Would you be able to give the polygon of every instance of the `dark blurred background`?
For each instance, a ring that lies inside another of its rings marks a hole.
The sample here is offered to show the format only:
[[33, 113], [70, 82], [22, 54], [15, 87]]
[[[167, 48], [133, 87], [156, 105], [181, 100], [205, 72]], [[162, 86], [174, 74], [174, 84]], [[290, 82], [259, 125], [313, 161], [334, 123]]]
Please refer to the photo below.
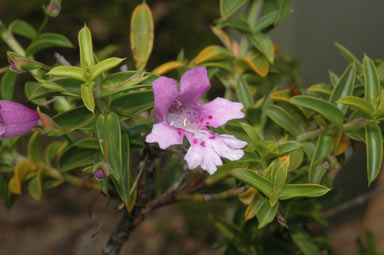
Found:
[[[329, 83], [328, 69], [340, 75], [347, 65], [334, 46], [334, 42], [339, 42], [361, 59], [366, 52], [371, 58], [384, 58], [384, 35], [382, 26], [384, 22], [384, 0], [321, 0], [291, 0], [292, 12], [272, 33], [273, 40], [281, 49], [280, 54], [289, 54], [301, 62], [301, 73], [306, 86], [316, 83], [324, 82]], [[35, 201], [27, 196], [16, 202], [15, 208], [8, 212], [0, 206], [0, 254], [54, 254], [90, 254], [94, 254], [104, 245], [120, 216], [116, 209], [118, 205], [113, 202], [109, 203], [104, 197], [68, 186], [47, 192], [42, 201]], [[160, 64], [175, 59], [180, 51], [184, 48], [186, 58], [192, 59], [205, 45], [220, 44], [209, 28], [219, 16], [219, 0], [198, 1], [194, 0], [147, 0], [152, 10], [155, 22], [155, 44], [147, 68], [151, 70]], [[145, 221], [125, 247], [126, 251], [134, 249], [134, 254], [185, 254], [212, 254], [211, 247], [218, 235], [206, 217], [200, 217], [216, 205], [185, 205], [194, 215], [182, 213], [181, 207], [176, 206], [161, 210]], [[65, 34], [76, 45], [78, 32], [85, 22], [91, 29], [96, 51], [112, 44], [117, 46], [116, 56], [123, 57], [130, 56], [129, 35], [130, 17], [134, 7], [143, 1], [125, 0], [63, 0], [62, 11], [58, 18], [51, 19], [45, 31]], [[384, 214], [384, 210], [376, 205], [381, 204], [382, 198], [377, 197], [359, 210], [355, 208], [350, 211], [358, 211], [341, 224], [335, 224], [329, 232], [334, 238], [333, 246], [336, 254], [355, 254], [355, 239], [367, 228], [373, 225], [380, 247], [384, 248], [384, 237], [380, 239], [384, 224], [379, 216]], [[0, 20], [7, 25], [17, 18], [27, 21], [37, 29], [43, 20], [42, 6], [49, 1], [11, 0], [0, 0]], [[355, 155], [337, 177], [336, 184], [344, 189], [342, 200], [350, 199], [362, 192], [367, 191], [365, 173], [365, 161], [363, 152]], [[50, 64], [54, 63], [53, 53], [57, 51], [73, 63], [78, 62], [78, 48], [48, 50], [37, 56], [37, 60]], [[7, 65], [5, 53], [7, 49], [6, 44], [0, 40], [0, 67]], [[19, 79], [19, 94], [22, 94], [22, 79]], [[128, 67], [133, 68], [133, 61], [128, 57]], [[199, 216], [200, 221], [196, 221], [195, 215]], [[93, 214], [89, 215], [90, 207]]]

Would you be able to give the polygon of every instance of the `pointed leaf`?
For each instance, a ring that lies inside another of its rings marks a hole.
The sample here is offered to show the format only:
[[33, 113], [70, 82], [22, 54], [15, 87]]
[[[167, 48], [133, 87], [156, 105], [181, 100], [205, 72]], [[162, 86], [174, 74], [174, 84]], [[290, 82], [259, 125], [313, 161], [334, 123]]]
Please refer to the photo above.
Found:
[[350, 63], [355, 63], [356, 65], [357, 70], [360, 72], [362, 72], [363, 68], [361, 63], [350, 51], [340, 44], [336, 42], [335, 41], [335, 45], [336, 47], [339, 51], [342, 56]]
[[131, 27], [130, 38], [132, 54], [135, 61], [136, 69], [140, 70], [145, 67], [151, 53], [153, 45], [154, 37], [154, 26], [152, 14], [150, 9], [147, 4], [144, 2], [137, 6], [133, 12], [131, 19]]
[[298, 122], [289, 114], [286, 110], [279, 106], [270, 104], [272, 105], [269, 105], [266, 112], [268, 117], [272, 120], [278, 125], [294, 136], [296, 136], [300, 134], [301, 129]]
[[377, 177], [380, 171], [382, 163], [383, 151], [383, 145], [382, 136], [380, 128], [377, 124], [370, 124], [365, 129], [365, 137], [367, 148], [367, 169], [368, 185], [370, 185]]
[[169, 61], [171, 62], [167, 62], [155, 68], [152, 72], [153, 73], [157, 75], [162, 75], [168, 72], [184, 66], [184, 63], [179, 61]]
[[320, 84], [315, 84], [310, 86], [308, 89], [308, 91], [318, 93], [324, 94], [330, 96], [332, 93], [332, 91], [329, 85], [324, 83], [318, 83]]
[[249, 0], [220, 0], [220, 12], [222, 19], [227, 19], [243, 5]]
[[364, 73], [365, 93], [365, 99], [371, 104], [374, 109], [376, 109], [380, 99], [380, 84], [375, 64], [374, 63], [369, 57], [365, 55], [364, 57], [363, 64]]
[[343, 104], [348, 105], [362, 112], [368, 116], [368, 117], [373, 118], [374, 110], [372, 106], [364, 99], [357, 97], [351, 96], [347, 96], [342, 98], [341, 98], [336, 102], [339, 104]]
[[76, 79], [82, 81], [86, 81], [83, 68], [74, 66], [59, 66], [52, 68], [47, 74], [47, 75], [63, 77], [67, 77]]
[[74, 46], [73, 45], [70, 40], [66, 37], [60, 34], [52, 33], [45, 33], [40, 35], [39, 35], [35, 41], [26, 49], [26, 56], [32, 56], [36, 53], [42, 50], [47, 48], [60, 47], [72, 48]]
[[124, 133], [121, 137], [121, 148], [122, 156], [121, 160], [122, 166], [121, 177], [119, 182], [115, 182], [115, 188], [116, 186], [118, 192], [121, 199], [124, 203], [128, 203], [130, 199], [130, 191], [132, 183], [130, 172], [129, 161], [130, 163], [129, 155], [130, 157], [129, 148], [129, 140], [128, 135]]
[[[116, 113], [112, 112], [107, 115], [106, 120], [106, 124], [108, 139], [108, 160], [110, 164], [112, 172], [113, 177], [119, 181], [122, 175], [122, 150], [121, 131], [120, 122], [119, 118]], [[103, 152], [106, 153], [106, 151]]]
[[[355, 75], [356, 71], [355, 70], [355, 65], [352, 63], [353, 64], [349, 65], [343, 74], [340, 78], [335, 87], [329, 100], [330, 102], [335, 103], [339, 98], [347, 96], [351, 96], [353, 92], [354, 87]], [[337, 107], [345, 114], [347, 110], [346, 106], [342, 104], [337, 104]]]
[[220, 46], [214, 45], [210, 45], [205, 48], [201, 51], [199, 53], [195, 58], [191, 60], [191, 64], [192, 63], [196, 65], [206, 62], [220, 60], [225, 59], [229, 59], [233, 58], [233, 57], [232, 53], [225, 48]]
[[95, 65], [94, 58], [93, 45], [91, 32], [88, 27], [85, 24], [84, 27], [79, 31], [78, 36], [78, 42], [80, 50], [80, 61], [81, 67], [92, 67]]
[[1, 79], [0, 86], [0, 94], [2, 99], [5, 100], [12, 100], [17, 77], [18, 73], [12, 71], [8, 71], [4, 73]]
[[[324, 136], [323, 133], [318, 136], [316, 147], [312, 157], [311, 162], [309, 169], [309, 173], [308, 178], [310, 183], [316, 183], [316, 184], [320, 183], [321, 179], [323, 175], [323, 170], [326, 170], [322, 168], [321, 169], [321, 164], [324, 159], [331, 154], [333, 147], [333, 139], [329, 136]], [[319, 171], [321, 172], [319, 175]]]
[[248, 37], [249, 40], [256, 48], [258, 50], [264, 55], [265, 55], [269, 62], [272, 63], [273, 63], [275, 54], [274, 47], [274, 46], [271, 39], [270, 38], [267, 34], [259, 33], [260, 34], [253, 35]]
[[250, 91], [248, 85], [246, 81], [243, 77], [240, 76], [237, 81], [237, 93], [240, 100], [246, 109], [254, 104], [254, 101]]
[[336, 125], [340, 125], [342, 124], [344, 120], [344, 116], [342, 112], [334, 105], [322, 99], [314, 97], [308, 96], [296, 96], [292, 98], [291, 97], [290, 101], [292, 104], [303, 107], [308, 108], [317, 112], [323, 116], [327, 119], [332, 123]]
[[82, 84], [81, 87], [81, 96], [84, 104], [87, 109], [93, 113], [95, 108], [95, 105], [93, 93], [93, 86], [84, 84]]
[[281, 200], [285, 200], [298, 197], [317, 197], [325, 195], [330, 189], [324, 186], [316, 184], [286, 184], [283, 189], [280, 195], [279, 199]]
[[68, 131], [72, 130], [77, 129], [88, 124], [89, 123], [94, 120], [94, 115], [88, 110], [83, 106], [82, 106], [75, 108], [61, 114], [57, 115], [53, 118], [53, 120], [60, 128]]
[[251, 186], [260, 191], [264, 194], [269, 197], [271, 195], [272, 189], [272, 184], [261, 176], [250, 170], [238, 168], [231, 171], [231, 175], [243, 182]]
[[98, 63], [90, 70], [91, 74], [91, 80], [93, 80], [101, 74], [115, 67], [125, 60], [125, 59], [113, 57], [104, 60]]
[[36, 36], [36, 32], [34, 28], [28, 23], [22, 20], [15, 20], [9, 25], [8, 30], [10, 32], [13, 34], [16, 34], [27, 38], [32, 39]]

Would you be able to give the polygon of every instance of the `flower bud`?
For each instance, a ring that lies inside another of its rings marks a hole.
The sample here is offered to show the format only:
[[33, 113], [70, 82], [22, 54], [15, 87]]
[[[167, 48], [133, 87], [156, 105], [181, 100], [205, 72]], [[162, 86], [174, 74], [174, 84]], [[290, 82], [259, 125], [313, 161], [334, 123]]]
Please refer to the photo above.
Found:
[[8, 51], [7, 54], [8, 60], [10, 64], [10, 69], [15, 72], [23, 72], [40, 68], [49, 69], [49, 67], [41, 63], [27, 58], [23, 56], [13, 52]]
[[39, 115], [37, 112], [26, 107], [25, 106], [15, 102], [3, 100], [0, 100], [0, 138], [20, 136], [27, 133], [33, 129], [37, 124], [39, 120]]
[[99, 168], [94, 172], [94, 176], [98, 179], [101, 180], [106, 178], [106, 174], [104, 172], [101, 168]]
[[51, 0], [47, 7], [46, 8], [46, 14], [51, 17], [56, 17], [60, 14], [61, 6], [61, 0]]

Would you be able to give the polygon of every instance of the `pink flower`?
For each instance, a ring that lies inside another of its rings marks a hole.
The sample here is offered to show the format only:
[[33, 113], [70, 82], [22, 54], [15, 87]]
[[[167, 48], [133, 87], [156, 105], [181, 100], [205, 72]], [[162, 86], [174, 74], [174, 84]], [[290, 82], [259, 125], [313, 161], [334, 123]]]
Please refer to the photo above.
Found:
[[0, 138], [20, 136], [29, 132], [36, 126], [39, 119], [39, 114], [35, 111], [28, 108], [18, 103], [10, 101], [0, 100]]
[[241, 149], [248, 144], [231, 135], [223, 135], [217, 134], [208, 129], [207, 125], [216, 128], [223, 125], [229, 120], [243, 118], [244, 114], [240, 111], [244, 106], [240, 103], [235, 103], [223, 98], [218, 98], [206, 104], [200, 104], [201, 97], [211, 86], [207, 75], [207, 71], [205, 67], [196, 67], [186, 72], [182, 77], [180, 83], [180, 92], [176, 80], [162, 76], [153, 82], [154, 102], [156, 113], [156, 117], [159, 122], [153, 126], [152, 132], [146, 138], [146, 142], [150, 143], [157, 142], [161, 149], [165, 149], [171, 145], [182, 144], [184, 136], [186, 136], [191, 146], [185, 156], [189, 169], [193, 169], [198, 166], [212, 174], [217, 170], [217, 166], [223, 165], [220, 156], [231, 160], [237, 160], [241, 158], [244, 153]]

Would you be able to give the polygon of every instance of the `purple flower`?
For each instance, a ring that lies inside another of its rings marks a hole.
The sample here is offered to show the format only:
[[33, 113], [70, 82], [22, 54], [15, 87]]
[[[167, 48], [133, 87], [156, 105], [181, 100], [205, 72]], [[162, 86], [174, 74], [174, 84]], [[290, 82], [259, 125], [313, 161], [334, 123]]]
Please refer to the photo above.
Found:
[[99, 168], [94, 172], [94, 176], [98, 179], [101, 180], [106, 178], [106, 174], [104, 172], [101, 168]]
[[218, 98], [206, 104], [200, 104], [201, 97], [211, 86], [207, 75], [207, 71], [205, 67], [196, 67], [186, 72], [182, 77], [180, 83], [180, 92], [176, 80], [162, 76], [153, 82], [154, 102], [156, 113], [156, 117], [159, 122], [153, 126], [152, 132], [146, 138], [146, 142], [152, 143], [157, 142], [161, 149], [165, 149], [171, 145], [182, 144], [185, 135], [191, 145], [185, 157], [189, 168], [193, 169], [198, 166], [212, 174], [217, 170], [217, 166], [223, 165], [220, 156], [231, 160], [237, 160], [241, 158], [244, 153], [241, 149], [248, 144], [231, 135], [223, 135], [217, 134], [208, 129], [208, 126], [216, 128], [223, 125], [229, 120], [243, 118], [244, 114], [240, 111], [244, 106], [240, 103], [235, 103], [223, 98]]
[[27, 133], [33, 129], [37, 125], [39, 118], [39, 114], [35, 111], [28, 108], [18, 103], [10, 101], [0, 100], [0, 138], [19, 136]]

